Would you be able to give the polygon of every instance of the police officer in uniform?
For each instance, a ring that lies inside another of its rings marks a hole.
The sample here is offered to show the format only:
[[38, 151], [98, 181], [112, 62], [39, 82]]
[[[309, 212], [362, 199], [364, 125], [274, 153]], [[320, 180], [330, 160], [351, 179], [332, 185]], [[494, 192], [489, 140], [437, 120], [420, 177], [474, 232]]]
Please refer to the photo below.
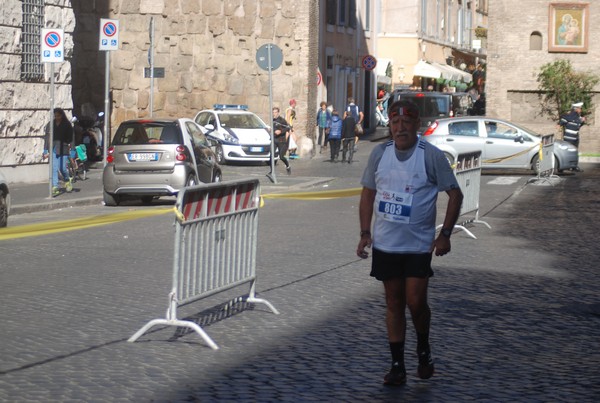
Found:
[[[585, 122], [585, 117], [581, 116], [583, 104], [583, 102], [572, 103], [572, 108], [570, 112], [560, 117], [559, 125], [563, 128], [563, 140], [572, 144], [578, 148], [579, 142], [579, 131], [581, 127]], [[582, 170], [578, 167], [573, 169], [577, 172], [582, 172]]]

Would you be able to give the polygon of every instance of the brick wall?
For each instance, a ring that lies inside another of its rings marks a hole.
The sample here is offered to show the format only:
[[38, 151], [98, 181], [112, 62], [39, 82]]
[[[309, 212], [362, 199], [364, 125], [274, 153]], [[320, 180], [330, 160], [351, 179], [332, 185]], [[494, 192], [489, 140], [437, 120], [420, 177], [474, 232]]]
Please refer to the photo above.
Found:
[[[561, 59], [570, 60], [576, 71], [599, 73], [597, 67], [600, 60], [600, 26], [594, 23], [600, 19], [600, 9], [595, 2], [590, 2], [589, 48], [587, 53], [548, 53], [549, 0], [518, 1], [514, 0], [494, 0], [489, 3], [489, 20], [486, 86], [487, 115], [513, 120], [541, 133], [557, 133], [556, 122], [539, 115], [540, 103], [537, 93], [538, 85], [536, 79], [542, 65]], [[600, 153], [600, 126], [595, 122], [600, 122], [597, 117], [600, 97], [596, 96], [595, 101], [597, 106], [589, 120], [591, 124], [583, 127], [581, 131], [580, 153]], [[530, 35], [534, 32], [539, 32], [543, 39], [542, 50], [530, 50]]]

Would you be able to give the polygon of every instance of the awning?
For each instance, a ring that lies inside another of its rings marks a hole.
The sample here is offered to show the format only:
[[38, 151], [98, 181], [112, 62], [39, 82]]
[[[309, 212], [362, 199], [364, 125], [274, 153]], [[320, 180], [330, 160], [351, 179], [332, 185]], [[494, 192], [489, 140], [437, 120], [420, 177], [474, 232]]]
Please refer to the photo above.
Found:
[[377, 61], [376, 70], [375, 68], [377, 79], [377, 83], [385, 84], [389, 85], [392, 81], [390, 77], [386, 75], [387, 71], [389, 65], [393, 63], [393, 60], [391, 59], [378, 58]]
[[436, 79], [441, 77], [441, 70], [430, 64], [422, 60], [420, 60], [414, 67], [413, 71], [413, 75], [423, 77], [434, 78]]
[[472, 81], [472, 75], [468, 73], [449, 65], [442, 64], [433, 62], [431, 63], [421, 60], [414, 66], [413, 74], [417, 76], [432, 78], [442, 78], [455, 81], [461, 81], [468, 83]]
[[[452, 78], [455, 80], [461, 80], [465, 83], [470, 83], [472, 80], [472, 75], [469, 73], [452, 66], [448, 65], [437, 64], [441, 67], [442, 67], [457, 76], [459, 78]], [[432, 64], [436, 64], [438, 63], [434, 63]]]
[[455, 69], [448, 65], [445, 65], [433, 62], [432, 65], [437, 68], [440, 69], [441, 73], [441, 77], [448, 80], [453, 80], [457, 81], [462, 79], [462, 75], [456, 71], [458, 69]]

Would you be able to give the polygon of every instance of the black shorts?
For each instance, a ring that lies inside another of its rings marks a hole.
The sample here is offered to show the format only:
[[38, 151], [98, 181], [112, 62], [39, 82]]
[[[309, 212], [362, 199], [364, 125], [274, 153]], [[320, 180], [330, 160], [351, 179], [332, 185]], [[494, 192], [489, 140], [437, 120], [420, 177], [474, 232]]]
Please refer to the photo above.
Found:
[[383, 281], [395, 278], [405, 278], [409, 277], [426, 278], [433, 276], [433, 271], [431, 267], [432, 253], [391, 253], [373, 249], [372, 254], [372, 267], [370, 275], [378, 280]]

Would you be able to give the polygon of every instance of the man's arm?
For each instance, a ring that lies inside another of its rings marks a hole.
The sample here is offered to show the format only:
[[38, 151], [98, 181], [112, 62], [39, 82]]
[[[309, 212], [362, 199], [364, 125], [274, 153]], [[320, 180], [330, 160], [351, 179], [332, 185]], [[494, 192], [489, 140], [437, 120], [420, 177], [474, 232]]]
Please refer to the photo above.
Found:
[[368, 252], [364, 251], [366, 247], [371, 247], [372, 243], [372, 237], [370, 232], [371, 228], [371, 223], [373, 212], [373, 205], [375, 198], [376, 190], [363, 187], [360, 200], [359, 207], [360, 237], [356, 252], [358, 257], [364, 258], [368, 258]]
[[[462, 191], [457, 187], [446, 191], [449, 198], [446, 210], [445, 218], [443, 224], [442, 229], [447, 229], [452, 230], [457, 221], [459, 216], [463, 198]], [[432, 252], [435, 251], [435, 256], [441, 256], [449, 253], [451, 249], [450, 236], [446, 236], [441, 232], [434, 241], [432, 248]]]

